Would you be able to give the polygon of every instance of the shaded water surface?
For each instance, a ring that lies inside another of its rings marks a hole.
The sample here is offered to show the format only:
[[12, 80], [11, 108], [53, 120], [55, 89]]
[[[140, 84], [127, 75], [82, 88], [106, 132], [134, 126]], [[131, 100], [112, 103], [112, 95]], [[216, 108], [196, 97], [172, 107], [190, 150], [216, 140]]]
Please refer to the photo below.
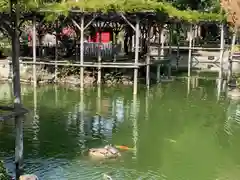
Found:
[[[22, 86], [23, 94], [22, 98], [25, 106], [31, 110], [25, 119], [24, 126], [24, 145], [25, 169], [27, 173], [34, 173], [44, 180], [73, 180], [102, 179], [104, 173], [112, 175], [113, 180], [133, 179], [174, 180], [234, 180], [240, 178], [240, 131], [239, 126], [240, 118], [240, 108], [238, 103], [225, 100], [217, 101], [215, 83], [210, 81], [200, 81], [196, 87], [187, 96], [187, 83], [179, 81], [163, 85], [159, 87], [153, 87], [147, 92], [142, 87], [137, 97], [132, 98], [132, 88], [102, 88], [100, 93], [97, 89], [86, 89], [82, 96], [80, 91], [68, 88], [47, 86], [39, 87], [34, 91], [32, 86]], [[109, 143], [120, 145], [127, 145], [133, 149], [123, 153], [122, 158], [116, 161], [100, 163], [89, 160], [82, 152], [88, 148], [102, 146]], [[0, 124], [0, 155], [5, 161], [10, 171], [14, 171], [14, 142], [15, 136], [13, 119]], [[0, 88], [1, 104], [7, 104], [11, 102], [10, 86], [1, 83]]]

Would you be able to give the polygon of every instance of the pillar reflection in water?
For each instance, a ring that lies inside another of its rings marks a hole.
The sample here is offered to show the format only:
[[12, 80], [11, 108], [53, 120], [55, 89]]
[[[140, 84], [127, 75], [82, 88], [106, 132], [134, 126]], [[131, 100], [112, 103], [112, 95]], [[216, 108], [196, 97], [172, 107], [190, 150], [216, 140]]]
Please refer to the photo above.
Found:
[[133, 146], [134, 152], [134, 158], [137, 158], [137, 149], [138, 137], [138, 133], [137, 118], [138, 111], [137, 108], [138, 110], [137, 103], [137, 95], [133, 95], [132, 111], [132, 115], [131, 113], [132, 117], [131, 117], [133, 124], [133, 138], [134, 148]]
[[[99, 119], [100, 117], [100, 121], [98, 122], [99, 130], [100, 134], [103, 136], [106, 141], [110, 141], [112, 138], [113, 129], [117, 127], [114, 127], [114, 123], [116, 126], [116, 114], [115, 114], [117, 110], [116, 111], [116, 106], [114, 98], [112, 99], [111, 99], [107, 97], [103, 98], [101, 96], [101, 108], [98, 110], [101, 112], [101, 116], [98, 116]], [[108, 112], [110, 111], [109, 107], [112, 107], [112, 112]], [[110, 113], [110, 117], [109, 115]]]
[[[93, 135], [98, 135], [96, 136], [102, 139], [102, 140], [106, 138], [109, 139], [112, 137], [112, 131], [113, 125], [111, 120], [107, 119], [106, 118], [104, 115], [105, 109], [106, 111], [105, 106], [103, 109], [101, 105], [106, 106], [106, 103], [108, 107], [108, 105], [109, 99], [102, 99], [101, 91], [101, 87], [100, 83], [97, 87], [97, 103], [96, 101], [97, 110], [96, 114], [93, 118], [92, 125], [92, 129]], [[106, 102], [103, 104], [101, 103]]]
[[191, 76], [187, 78], [187, 95], [189, 95], [191, 91], [191, 89], [194, 89], [199, 87], [199, 76], [194, 76], [196, 77]]
[[199, 78], [200, 77], [196, 76], [191, 78], [192, 79], [191, 83], [192, 81], [192, 88], [197, 88], [199, 85]]
[[117, 121], [118, 122], [122, 123], [124, 120], [124, 99], [122, 97], [118, 97], [120, 98], [117, 98], [115, 104], [116, 102], [116, 107], [115, 107], [116, 109], [115, 114]]
[[100, 115], [101, 113], [101, 87], [100, 83], [97, 87], [97, 114]]
[[54, 89], [55, 87], [55, 104], [57, 107], [58, 103], [58, 88], [55, 84]]
[[100, 136], [101, 132], [101, 109], [102, 111], [101, 106], [101, 84], [99, 83], [97, 87], [97, 114], [94, 119], [94, 121], [97, 126], [98, 133]]
[[217, 100], [220, 100], [222, 89], [223, 83], [223, 79], [221, 78], [216, 80], [217, 84]]
[[79, 143], [81, 146], [83, 150], [85, 147], [85, 138], [84, 140], [85, 135], [85, 131], [84, 126], [85, 128], [84, 124], [85, 126], [84, 115], [85, 108], [84, 99], [84, 91], [82, 88], [80, 91], [80, 102], [78, 107], [77, 116], [76, 125], [77, 123], [77, 133], [79, 137]]
[[222, 92], [227, 92], [227, 81], [225, 80], [223, 80], [222, 87]]
[[[101, 93], [98, 93], [97, 102], [97, 111], [96, 115], [92, 118], [92, 127], [93, 135], [96, 135], [100, 137], [98, 138], [104, 138], [108, 141], [111, 141], [113, 132], [116, 132], [117, 126], [118, 124], [123, 123], [126, 117], [125, 116], [126, 112], [125, 111], [124, 97], [119, 97], [107, 98], [103, 99], [100, 94]], [[110, 103], [111, 110], [109, 109], [109, 105]], [[106, 115], [107, 112], [107, 117]]]
[[[34, 94], [34, 108], [33, 112], [34, 110], [33, 121], [32, 125], [33, 131], [33, 139], [34, 141], [38, 141], [38, 134], [40, 130], [39, 121], [39, 117], [37, 111], [38, 111], [37, 102], [37, 88], [35, 85], [33, 88], [34, 92], [33, 90]], [[35, 146], [37, 143], [34, 143]]]
[[226, 115], [227, 115], [226, 120], [224, 126], [224, 130], [228, 135], [232, 135], [234, 131], [234, 127], [236, 127], [240, 125], [240, 102], [239, 100], [235, 101], [237, 100], [231, 100], [230, 99], [229, 104]]
[[80, 110], [79, 108], [80, 112], [80, 130], [83, 135], [84, 133], [84, 108], [85, 110], [84, 103], [84, 92], [82, 89], [80, 92]]
[[187, 80], [187, 95], [189, 95], [191, 90], [191, 77], [188, 77]]
[[[73, 124], [74, 119], [76, 121], [78, 113], [78, 104], [75, 104], [75, 105], [72, 110], [71, 109], [68, 113], [67, 121], [65, 122], [67, 122], [66, 126], [66, 130], [67, 132], [69, 127], [70, 129], [70, 125]], [[65, 93], [64, 93], [66, 96], [66, 100], [67, 98], [67, 96], [69, 89], [65, 89], [68, 91]], [[56, 97], [59, 97], [57, 96], [56, 95], [58, 93], [59, 92], [55, 91], [55, 98]], [[56, 101], [57, 103], [57, 98], [56, 99], [55, 103]], [[55, 105], [58, 106], [58, 104]], [[65, 101], [65, 98], [64, 99]]]
[[112, 102], [112, 117], [113, 123], [112, 121], [113, 126], [112, 129], [113, 127], [112, 131], [115, 132], [116, 132], [117, 127], [117, 123], [116, 110], [117, 109], [116, 106], [116, 99], [117, 98], [113, 97]]
[[145, 120], [148, 120], [149, 114], [149, 92], [150, 94], [149, 89], [146, 90], [145, 103]]

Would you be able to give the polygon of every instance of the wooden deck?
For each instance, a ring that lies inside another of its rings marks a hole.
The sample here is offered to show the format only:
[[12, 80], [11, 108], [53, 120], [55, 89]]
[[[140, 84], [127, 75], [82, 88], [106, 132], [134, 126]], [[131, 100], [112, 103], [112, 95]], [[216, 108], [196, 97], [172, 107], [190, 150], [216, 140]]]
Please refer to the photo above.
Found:
[[50, 58], [36, 58], [36, 63], [33, 62], [33, 58], [31, 57], [20, 57], [20, 64], [27, 64], [32, 65], [30, 64], [43, 65], [62, 66], [68, 66], [83, 67], [102, 68], [138, 68], [149, 65], [156, 65], [160, 64], [162, 65], [166, 64], [170, 62], [170, 59], [166, 58], [161, 59], [159, 58], [157, 59], [151, 56], [150, 58], [150, 62], [151, 63], [147, 64], [145, 58], [141, 58], [138, 63], [134, 63], [135, 59], [130, 59], [129, 57], [123, 56], [121, 57], [117, 57], [114, 63], [112, 59], [106, 60], [106, 59], [101, 62], [102, 63], [96, 62], [96, 60], [95, 59], [89, 60], [89, 59], [83, 62], [82, 64], [78, 61], [77, 61], [70, 59], [65, 59], [57, 60], [57, 61]]

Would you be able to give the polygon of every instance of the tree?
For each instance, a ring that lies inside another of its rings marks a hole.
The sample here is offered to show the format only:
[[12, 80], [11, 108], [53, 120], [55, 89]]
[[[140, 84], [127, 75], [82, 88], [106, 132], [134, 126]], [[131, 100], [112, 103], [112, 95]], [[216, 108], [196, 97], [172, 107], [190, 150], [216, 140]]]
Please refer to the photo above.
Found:
[[215, 0], [168, 0], [173, 3], [174, 6], [182, 10], [186, 10], [187, 9], [203, 11], [214, 12], [219, 12], [220, 8], [220, 5], [219, 1]]
[[[96, 0], [80, 1], [78, 2], [70, 0], [49, 0], [51, 1], [43, 0], [19, 0], [19, 4], [21, 13], [20, 20], [21, 21], [20, 25], [26, 20], [32, 20], [32, 14], [26, 16], [26, 13], [45, 11], [44, 15], [46, 19], [51, 20], [55, 19], [60, 14], [67, 16], [69, 9], [74, 8], [78, 8], [93, 12], [100, 11], [106, 12], [111, 11], [132, 12], [147, 11], [152, 10], [150, 11], [162, 12], [163, 14], [167, 14], [171, 17], [187, 21], [198, 21], [205, 20], [209, 21], [214, 20], [214, 21], [222, 19], [221, 15], [211, 12], [218, 12], [219, 4], [217, 0], [167, 0], [170, 2], [160, 1], [157, 2], [153, 0], [144, 1], [134, 0], [104, 0], [100, 1]], [[10, 9], [10, 0], [0, 0], [0, 31], [5, 35], [9, 35], [7, 36], [11, 38], [13, 29], [11, 20]], [[15, 6], [12, 7], [15, 9]]]

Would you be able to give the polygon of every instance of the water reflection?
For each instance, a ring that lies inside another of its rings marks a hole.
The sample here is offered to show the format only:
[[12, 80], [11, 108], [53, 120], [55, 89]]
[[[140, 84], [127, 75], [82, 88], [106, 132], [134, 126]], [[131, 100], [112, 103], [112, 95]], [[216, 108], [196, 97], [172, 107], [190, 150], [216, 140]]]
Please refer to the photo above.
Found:
[[187, 95], [189, 95], [191, 91], [191, 89], [195, 89], [199, 87], [199, 76], [190, 76], [192, 77], [188, 77], [187, 80]]
[[226, 85], [226, 80], [223, 79], [207, 80], [202, 77], [196, 76], [192, 76], [187, 78], [187, 96], [189, 96], [192, 90], [197, 89], [201, 92], [202, 96], [202, 97], [206, 98], [207, 94], [206, 91], [206, 82], [215, 82], [216, 86], [215, 92], [217, 98], [216, 100], [218, 101], [225, 96], [222, 96], [225, 91], [226, 93], [227, 83]]
[[101, 85], [99, 84], [97, 88], [97, 113], [100, 114], [101, 112]]
[[218, 79], [216, 80], [217, 84], [217, 100], [220, 100], [221, 94], [223, 87], [222, 89], [223, 85], [223, 79], [221, 78], [222, 79]]
[[146, 90], [145, 103], [145, 119], [148, 120], [149, 116], [149, 112], [148, 114], [149, 110], [149, 96], [150, 90], [148, 89]]
[[137, 101], [137, 95], [133, 95], [132, 110], [131, 118], [133, 123], [133, 140], [134, 148], [133, 146], [134, 152], [133, 150], [134, 154], [134, 158], [137, 158], [137, 154], [138, 140], [138, 125], [137, 121], [138, 109], [137, 104], [138, 106]]
[[240, 101], [230, 100], [229, 101], [229, 105], [227, 111], [227, 115], [224, 128], [225, 131], [228, 135], [232, 135], [234, 133], [234, 129], [238, 127], [240, 127]]
[[[33, 99], [34, 106], [33, 111], [33, 120], [32, 124], [33, 132], [33, 140], [36, 142], [40, 141], [38, 139], [38, 134], [40, 130], [39, 121], [38, 111], [37, 102], [37, 87], [35, 86], [33, 90], [33, 94], [34, 98]], [[36, 143], [35, 145], [36, 145], [40, 143]]]
[[80, 114], [80, 120], [79, 118], [80, 122], [80, 124], [78, 120], [78, 126], [80, 130], [81, 133], [84, 133], [85, 132], [84, 127], [84, 113], [85, 109], [84, 100], [84, 91], [80, 91], [80, 101], [79, 108], [80, 106], [79, 110]]
[[[201, 168], [199, 179], [215, 179], [216, 171], [222, 171], [227, 167], [240, 165], [238, 141], [240, 133], [238, 126], [240, 110], [238, 103], [232, 102], [228, 104], [224, 101], [216, 102], [216, 89], [215, 82], [206, 82], [196, 78], [191, 85], [191, 93], [186, 97], [187, 84], [180, 81], [151, 88], [147, 91], [141, 90], [137, 96], [132, 96], [132, 89], [125, 88], [121, 89], [102, 88], [99, 94], [98, 88], [86, 89], [82, 91], [59, 87], [40, 87], [36, 88], [28, 87], [24, 95], [24, 105], [33, 111], [25, 121], [25, 134], [24, 134], [26, 172], [35, 173], [44, 179], [101, 179], [103, 173], [110, 173], [114, 179], [194, 179]], [[133, 151], [124, 152], [121, 161], [101, 164], [91, 162], [81, 154], [82, 150], [92, 147], [104, 146], [107, 142], [119, 145], [125, 145], [131, 147]], [[9, 121], [0, 126], [0, 145], [1, 149], [0, 156], [4, 157], [9, 167], [13, 163], [14, 139], [14, 124]], [[237, 139], [229, 144], [224, 129], [231, 132], [231, 138]], [[227, 120], [225, 119], [227, 106], [228, 108]]]
[[[103, 97], [100, 87], [97, 88], [96, 107], [96, 112], [91, 111], [94, 109], [94, 105], [93, 101], [84, 96], [84, 92], [80, 90], [80, 97], [78, 103], [76, 97], [76, 103], [69, 106], [70, 111], [65, 110], [61, 113], [65, 113], [66, 120], [65, 129], [66, 132], [72, 132], [73, 129], [76, 129], [79, 145], [83, 148], [88, 148], [85, 144], [86, 140], [91, 140], [98, 139], [106, 143], [111, 143], [112, 137], [114, 133], [118, 133], [118, 127], [126, 121], [131, 120], [133, 129], [132, 128], [133, 144], [134, 145], [133, 149], [137, 150], [137, 140], [138, 136], [137, 119], [138, 110], [137, 95], [130, 101], [130, 99], [127, 100], [123, 97], [116, 96], [114, 97]], [[39, 118], [43, 119], [37, 115], [38, 110], [37, 103], [37, 91], [35, 88], [33, 92], [34, 96], [34, 117], [33, 123], [34, 127], [40, 131], [40, 127], [38, 127], [39, 122]], [[54, 106], [59, 110], [63, 109], [60, 108], [63, 104], [62, 100], [58, 99], [61, 97], [61, 93], [56, 86], [54, 86], [55, 102]], [[37, 142], [38, 132], [36, 130], [34, 137]], [[68, 94], [65, 91], [64, 94]], [[58, 116], [63, 116], [59, 114]], [[148, 98], [148, 95], [145, 97]], [[121, 143], [124, 144], [124, 142]]]
[[113, 103], [112, 103], [114, 106], [113, 105], [114, 109], [114, 114], [116, 117], [116, 121], [119, 122], [123, 122], [124, 120], [125, 108], [124, 110], [125, 105], [124, 102], [124, 98], [120, 97], [117, 97]]
[[191, 94], [190, 93], [191, 87], [191, 77], [188, 77], [187, 82], [187, 95]]

